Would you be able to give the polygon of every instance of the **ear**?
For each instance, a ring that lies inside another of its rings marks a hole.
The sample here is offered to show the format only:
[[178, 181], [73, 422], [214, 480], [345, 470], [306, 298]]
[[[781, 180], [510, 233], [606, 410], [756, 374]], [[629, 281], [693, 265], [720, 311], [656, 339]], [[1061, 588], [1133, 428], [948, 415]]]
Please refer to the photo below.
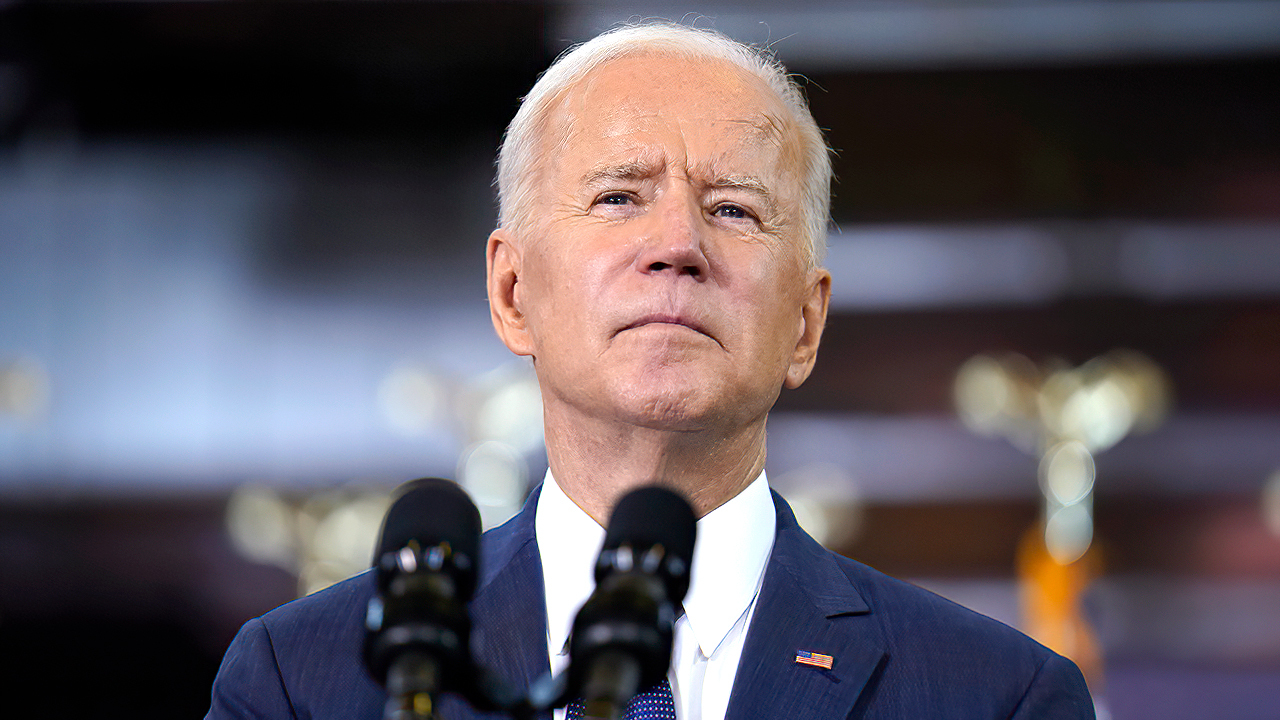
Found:
[[830, 295], [831, 275], [825, 268], [816, 268], [809, 273], [809, 281], [801, 310], [802, 314], [802, 326], [799, 339], [792, 355], [785, 382], [785, 388], [796, 389], [807, 379], [814, 365], [827, 314]]
[[499, 337], [512, 352], [518, 355], [533, 355], [533, 344], [526, 323], [525, 317], [520, 307], [522, 259], [519, 245], [514, 242], [514, 238], [506, 229], [498, 228], [490, 234], [487, 245], [487, 286], [492, 322]]

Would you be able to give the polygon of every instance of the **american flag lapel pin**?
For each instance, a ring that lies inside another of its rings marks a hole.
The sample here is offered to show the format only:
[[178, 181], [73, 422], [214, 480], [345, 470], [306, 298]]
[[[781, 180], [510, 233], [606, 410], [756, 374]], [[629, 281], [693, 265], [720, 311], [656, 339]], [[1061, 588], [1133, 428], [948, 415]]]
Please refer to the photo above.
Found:
[[805, 650], [796, 650], [795, 661], [798, 664], [807, 665], [827, 670], [831, 670], [835, 659], [832, 656], [813, 652]]

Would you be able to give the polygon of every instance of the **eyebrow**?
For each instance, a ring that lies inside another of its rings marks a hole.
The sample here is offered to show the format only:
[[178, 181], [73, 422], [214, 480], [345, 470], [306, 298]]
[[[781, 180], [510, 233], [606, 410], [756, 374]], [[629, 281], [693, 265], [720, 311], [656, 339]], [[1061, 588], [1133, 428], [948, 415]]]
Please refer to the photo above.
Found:
[[759, 196], [770, 213], [776, 211], [776, 203], [775, 196], [766, 183], [758, 177], [753, 175], [726, 175], [717, 177], [704, 186], [715, 189], [724, 189], [741, 190]]
[[[581, 180], [581, 185], [594, 185], [603, 181], [618, 180], [635, 180], [651, 178], [660, 171], [649, 163], [637, 161], [611, 165], [598, 166], [585, 173]], [[706, 187], [720, 189], [739, 189], [749, 191], [771, 199], [774, 195], [766, 183], [755, 175], [722, 175], [703, 185]]]
[[581, 186], [593, 186], [603, 182], [621, 180], [638, 180], [650, 178], [656, 175], [660, 170], [650, 163], [638, 161], [616, 164], [602, 165], [593, 168], [584, 174], [580, 182]]
[[751, 175], [729, 175], [719, 177], [707, 184], [708, 187], [715, 188], [740, 189], [752, 192], [771, 199], [773, 194], [767, 185], [758, 177]]
[[[615, 181], [634, 181], [652, 178], [661, 172], [660, 167], [646, 161], [631, 161], [614, 164], [605, 164], [592, 168], [583, 175], [580, 183], [580, 187], [591, 187]], [[702, 187], [712, 189], [742, 190], [760, 197], [770, 212], [776, 210], [775, 195], [764, 181], [757, 176], [744, 174], [714, 175], [710, 182], [700, 183]]]

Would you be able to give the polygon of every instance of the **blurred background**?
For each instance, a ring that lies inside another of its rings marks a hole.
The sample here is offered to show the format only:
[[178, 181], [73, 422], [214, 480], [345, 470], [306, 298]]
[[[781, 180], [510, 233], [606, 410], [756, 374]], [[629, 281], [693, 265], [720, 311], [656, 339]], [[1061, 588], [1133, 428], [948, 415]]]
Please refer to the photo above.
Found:
[[784, 393], [770, 422], [769, 478], [827, 546], [1024, 629], [1081, 662], [1106, 715], [1116, 718], [1280, 718], [1280, 92], [1280, 2], [1139, 0], [920, 2], [635, 4], [450, 2], [24, 2], [0, 1], [0, 678], [48, 718], [126, 709], [135, 718], [202, 716], [221, 653], [244, 620], [366, 567], [389, 490], [407, 479], [432, 474], [461, 480], [491, 525], [510, 515], [545, 471], [537, 384], [492, 335], [483, 283], [483, 243], [494, 222], [493, 157], [503, 128], [539, 71], [567, 46], [631, 17], [682, 18], [773, 49], [801, 80], [838, 156], [829, 265], [835, 278], [832, 314], [815, 374], [801, 390]]

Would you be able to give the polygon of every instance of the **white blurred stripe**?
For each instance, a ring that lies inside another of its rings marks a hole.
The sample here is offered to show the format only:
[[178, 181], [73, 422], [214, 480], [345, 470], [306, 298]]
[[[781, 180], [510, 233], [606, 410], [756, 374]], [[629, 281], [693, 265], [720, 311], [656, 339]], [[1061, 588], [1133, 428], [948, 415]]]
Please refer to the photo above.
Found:
[[988, 225], [888, 225], [855, 227], [831, 234], [826, 265], [833, 272], [832, 304], [835, 309], [880, 309], [994, 305], [1022, 305], [1046, 302], [1072, 293], [1084, 295], [1115, 294], [1159, 299], [1268, 296], [1280, 295], [1280, 223], [1205, 223], [1153, 224], [1112, 221], [1096, 223], [1063, 223]]
[[833, 274], [832, 304], [837, 307], [877, 307], [967, 305], [990, 303], [1023, 303], [1043, 301], [1065, 292], [1069, 279], [1066, 256], [1060, 243], [1047, 233], [1032, 227], [1006, 226], [879, 226], [832, 234], [826, 264]]
[[[851, 490], [868, 502], [908, 502], [926, 498], [939, 501], [989, 498], [1038, 497], [1037, 459], [1020, 452], [1003, 439], [978, 437], [965, 429], [957, 419], [941, 416], [886, 416], [774, 412], [769, 419], [769, 476], [780, 477], [794, 469], [823, 462], [843, 469]], [[1098, 458], [1097, 492], [1104, 493], [1131, 492], [1137, 494], [1257, 493], [1280, 462], [1276, 439], [1280, 437], [1280, 419], [1263, 413], [1185, 413], [1175, 415], [1151, 434], [1130, 436]]]
[[1280, 294], [1280, 225], [1248, 225], [1184, 226], [1141, 226], [1132, 228], [1120, 245], [1119, 270], [1125, 283], [1138, 294], [1161, 298], [1235, 295]]

